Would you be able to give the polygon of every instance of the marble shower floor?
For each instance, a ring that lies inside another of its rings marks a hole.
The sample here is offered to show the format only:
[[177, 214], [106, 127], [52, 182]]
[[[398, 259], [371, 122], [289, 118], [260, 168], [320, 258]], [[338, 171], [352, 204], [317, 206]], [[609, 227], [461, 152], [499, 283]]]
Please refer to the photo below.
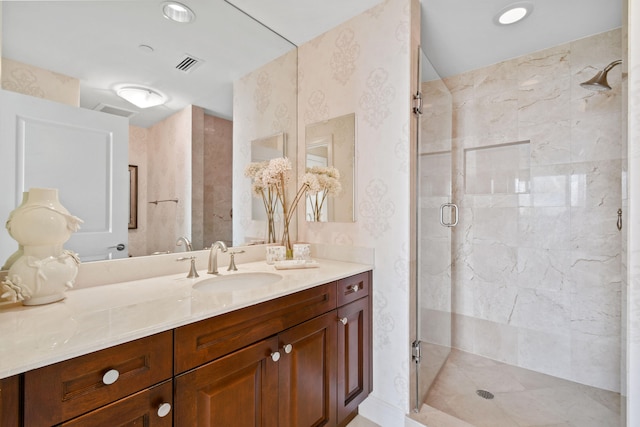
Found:
[[[410, 415], [413, 419], [431, 427], [621, 427], [621, 400], [620, 394], [591, 387], [502, 363], [460, 351], [453, 350], [428, 393], [421, 412]], [[494, 399], [488, 400], [477, 395], [476, 390], [487, 390], [494, 395]]]

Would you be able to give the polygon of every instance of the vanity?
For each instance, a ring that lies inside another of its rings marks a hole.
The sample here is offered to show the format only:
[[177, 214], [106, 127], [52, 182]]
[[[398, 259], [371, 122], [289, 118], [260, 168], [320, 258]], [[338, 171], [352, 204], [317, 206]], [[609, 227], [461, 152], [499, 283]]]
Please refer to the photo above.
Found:
[[239, 270], [280, 274], [282, 279], [264, 286], [226, 289], [193, 285], [208, 278], [188, 279], [182, 274], [112, 284], [70, 291], [63, 302], [37, 307], [12, 306], [0, 309], [0, 332], [4, 344], [0, 354], [0, 424], [4, 427], [139, 425], [158, 426], [344, 426], [357, 414], [357, 407], [372, 390], [371, 342], [372, 266], [322, 259], [318, 268], [278, 270], [262, 261], [243, 264]]

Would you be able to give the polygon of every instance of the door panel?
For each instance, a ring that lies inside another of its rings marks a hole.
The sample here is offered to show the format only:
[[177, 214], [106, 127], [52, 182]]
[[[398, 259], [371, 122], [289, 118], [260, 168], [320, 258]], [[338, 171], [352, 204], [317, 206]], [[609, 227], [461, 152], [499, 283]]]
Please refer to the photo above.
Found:
[[338, 323], [338, 345], [337, 349], [338, 361], [338, 381], [337, 385], [338, 419], [343, 420], [357, 409], [358, 405], [369, 395], [370, 387], [370, 328], [369, 297], [361, 298], [338, 309], [338, 317], [347, 323]]
[[280, 404], [279, 427], [296, 426], [334, 426], [336, 422], [336, 359], [337, 317], [336, 312], [332, 311], [281, 333], [279, 339], [281, 353], [279, 377]]
[[175, 379], [175, 427], [229, 427], [276, 427], [278, 423], [278, 362], [271, 359], [269, 355], [277, 350], [277, 340], [275, 337], [249, 346], [179, 376]]
[[[0, 91], [0, 137], [4, 143], [0, 145], [0, 190], [0, 218], [5, 218], [22, 201], [22, 193], [34, 187], [58, 188], [60, 201], [71, 213], [84, 221], [79, 231], [73, 234], [64, 247], [78, 253], [83, 261], [127, 257], [129, 207], [128, 202], [128, 120], [122, 117], [74, 107], [34, 97], [6, 91]], [[0, 259], [4, 260], [17, 249], [17, 243], [9, 239], [2, 239], [0, 246]], [[125, 243], [125, 250], [119, 251], [114, 247], [121, 243]]]
[[418, 123], [417, 196], [417, 226], [418, 230], [417, 247], [417, 336], [421, 357], [421, 361], [417, 368], [416, 408], [419, 409], [438, 372], [450, 353], [452, 338], [452, 234], [457, 222], [457, 209], [452, 192], [453, 173], [452, 138], [453, 105], [451, 94], [425, 55], [421, 52], [419, 81], [424, 107]]

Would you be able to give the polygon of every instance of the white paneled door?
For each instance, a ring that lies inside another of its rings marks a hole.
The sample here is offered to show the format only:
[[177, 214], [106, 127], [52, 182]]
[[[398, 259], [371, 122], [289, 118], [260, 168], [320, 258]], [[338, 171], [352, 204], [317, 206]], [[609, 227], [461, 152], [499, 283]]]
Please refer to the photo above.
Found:
[[[88, 261], [128, 257], [129, 180], [128, 176], [128, 119], [113, 115], [74, 107], [34, 97], [6, 91], [0, 91], [0, 220], [5, 221], [11, 211], [22, 201], [22, 192], [37, 187], [58, 188], [60, 201], [71, 213], [85, 221], [78, 230], [63, 247], [78, 253], [82, 261]], [[2, 231], [0, 242], [0, 264], [17, 249], [17, 243], [11, 239], [6, 231]]]

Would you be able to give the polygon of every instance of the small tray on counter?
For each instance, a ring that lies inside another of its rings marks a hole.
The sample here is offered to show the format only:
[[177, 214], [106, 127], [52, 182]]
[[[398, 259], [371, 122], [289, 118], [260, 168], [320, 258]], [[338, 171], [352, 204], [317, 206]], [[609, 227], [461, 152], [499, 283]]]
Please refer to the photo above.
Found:
[[280, 261], [274, 261], [274, 267], [279, 270], [290, 269], [295, 269], [312, 268], [319, 267], [319, 263], [314, 260], [284, 260]]

